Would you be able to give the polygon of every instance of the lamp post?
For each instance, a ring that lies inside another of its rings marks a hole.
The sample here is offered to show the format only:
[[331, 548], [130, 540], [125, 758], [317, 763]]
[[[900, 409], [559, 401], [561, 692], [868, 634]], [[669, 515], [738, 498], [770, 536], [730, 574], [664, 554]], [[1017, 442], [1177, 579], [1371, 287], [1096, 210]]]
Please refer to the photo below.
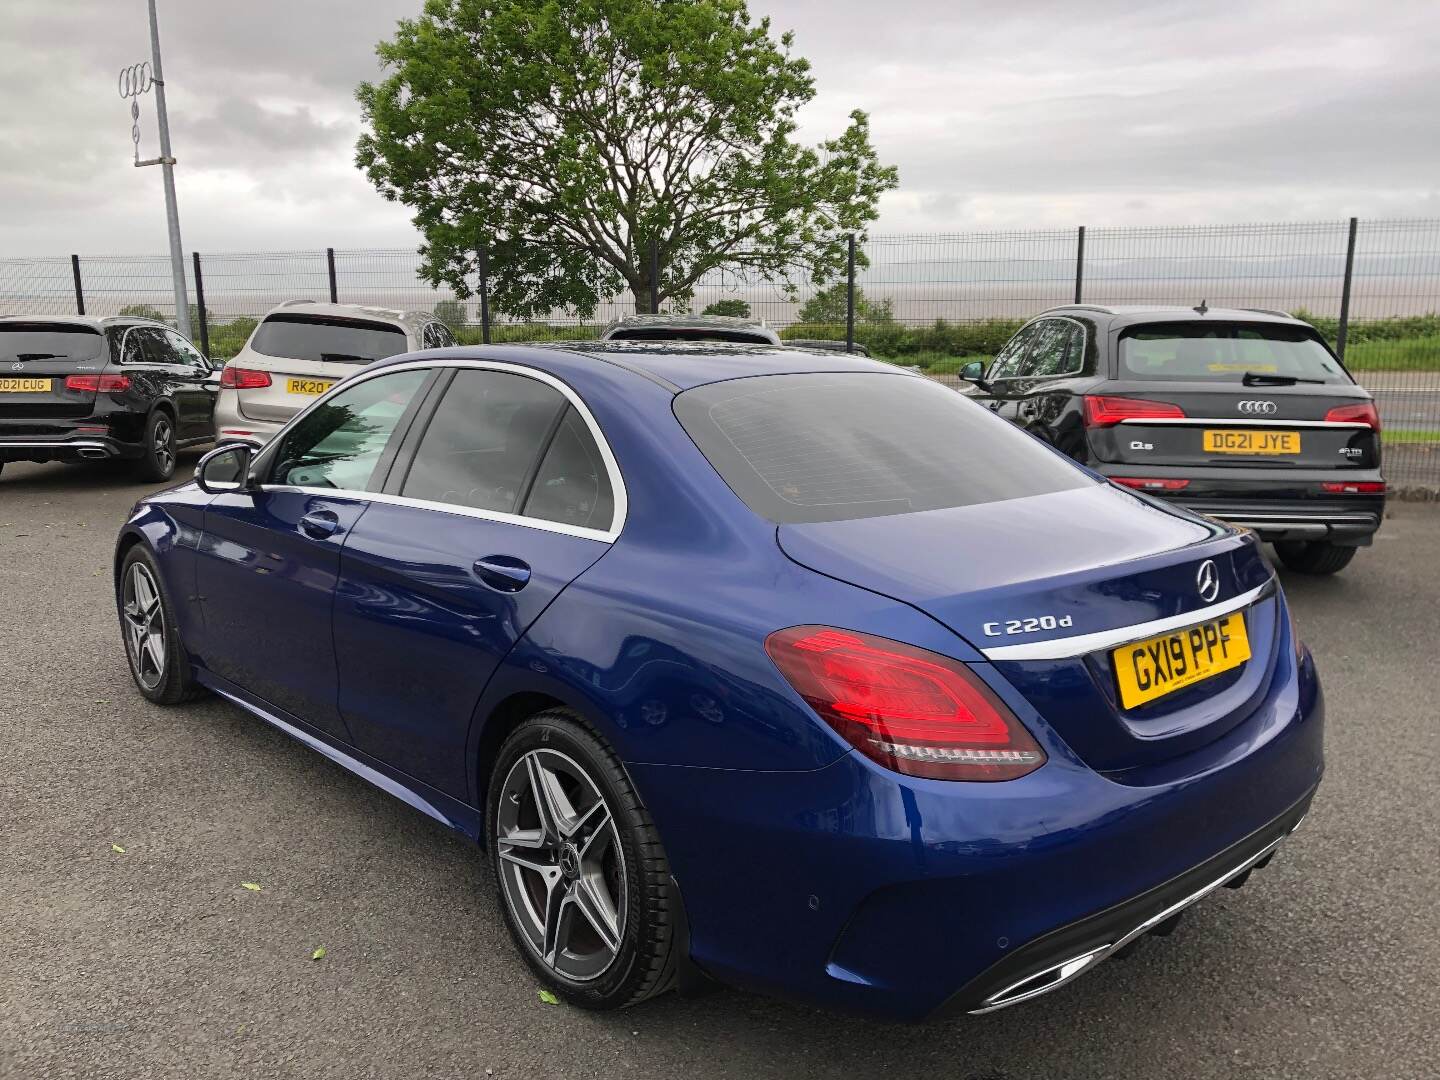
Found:
[[[156, 0], [148, 0], [149, 23], [152, 53], [152, 61], [135, 64], [122, 70], [118, 82], [120, 96], [131, 100], [132, 137], [135, 147], [135, 167], [158, 165], [162, 167], [177, 327], [180, 333], [188, 339], [191, 335], [183, 251], [180, 234], [173, 168], [175, 164], [171, 149], [156, 8]], [[160, 157], [142, 160], [139, 156], [140, 131], [138, 98], [153, 87], [155, 91], [160, 149]]]

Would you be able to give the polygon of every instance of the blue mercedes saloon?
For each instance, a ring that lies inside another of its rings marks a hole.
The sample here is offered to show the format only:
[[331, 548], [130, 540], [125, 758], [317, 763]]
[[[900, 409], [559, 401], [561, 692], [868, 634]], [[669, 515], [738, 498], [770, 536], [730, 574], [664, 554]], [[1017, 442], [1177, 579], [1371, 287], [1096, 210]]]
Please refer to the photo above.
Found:
[[719, 983], [898, 1020], [997, 1010], [1053, 991], [1149, 934], [1168, 934], [1188, 906], [1262, 868], [1305, 815], [1322, 774], [1323, 696], [1274, 574], [1254, 535], [1110, 483], [945, 386], [876, 361], [766, 346], [635, 342], [566, 347], [495, 346], [408, 353], [368, 366], [318, 397], [263, 447], [227, 444], [202, 458], [195, 480], [140, 501], [120, 532], [114, 566], [119, 619], [134, 683], [151, 702], [173, 706], [205, 691], [225, 698], [487, 849], [500, 911], [536, 977], [573, 1005], [608, 1009]]

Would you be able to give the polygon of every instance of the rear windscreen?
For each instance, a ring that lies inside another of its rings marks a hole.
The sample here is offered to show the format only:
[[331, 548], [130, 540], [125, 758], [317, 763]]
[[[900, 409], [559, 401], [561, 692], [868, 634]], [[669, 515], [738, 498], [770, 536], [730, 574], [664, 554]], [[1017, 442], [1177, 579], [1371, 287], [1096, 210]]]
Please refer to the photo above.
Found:
[[607, 340], [666, 341], [711, 341], [752, 344], [773, 344], [772, 338], [763, 332], [755, 331], [702, 328], [669, 327], [619, 329], [610, 333]]
[[1340, 364], [1307, 328], [1265, 324], [1230, 324], [1195, 321], [1169, 324], [1146, 324], [1126, 331], [1119, 342], [1121, 377], [1141, 380], [1241, 382], [1247, 373], [1262, 376], [1277, 376], [1344, 384], [1351, 381]]
[[364, 364], [404, 352], [408, 349], [406, 335], [401, 328], [385, 323], [354, 319], [294, 314], [275, 314], [267, 317], [256, 330], [250, 344], [252, 351], [274, 357], [314, 361]]
[[0, 364], [27, 363], [33, 361], [74, 362], [94, 360], [101, 355], [105, 339], [98, 330], [84, 326], [48, 323], [0, 323]]
[[675, 415], [720, 475], [753, 511], [781, 524], [855, 519], [1000, 501], [1078, 488], [1094, 482], [1085, 473], [1026, 434], [953, 391], [925, 378], [877, 373], [814, 373], [755, 377], [705, 385], [684, 392], [675, 399]]

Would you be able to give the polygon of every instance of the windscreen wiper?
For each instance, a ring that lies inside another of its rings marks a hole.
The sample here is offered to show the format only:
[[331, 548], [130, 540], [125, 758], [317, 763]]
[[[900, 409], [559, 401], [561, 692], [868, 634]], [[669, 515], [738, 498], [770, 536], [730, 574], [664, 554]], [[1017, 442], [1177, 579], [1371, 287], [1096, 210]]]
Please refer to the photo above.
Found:
[[1242, 384], [1246, 386], [1288, 386], [1300, 383], [1324, 385], [1326, 380], [1255, 372], [1246, 372], [1242, 379]]

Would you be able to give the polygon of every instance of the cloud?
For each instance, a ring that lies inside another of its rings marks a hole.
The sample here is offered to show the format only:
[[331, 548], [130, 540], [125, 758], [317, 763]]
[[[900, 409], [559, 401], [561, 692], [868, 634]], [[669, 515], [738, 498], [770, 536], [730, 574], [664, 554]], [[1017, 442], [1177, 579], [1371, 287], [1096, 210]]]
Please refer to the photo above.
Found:
[[[878, 10], [871, 0], [752, 0], [751, 10], [796, 33], [796, 51], [812, 60], [819, 96], [802, 114], [802, 136], [816, 140], [838, 132], [855, 106], [869, 110], [881, 158], [900, 167], [901, 189], [885, 198], [876, 232], [1207, 222], [1436, 213], [1440, 205], [1440, 131], [1433, 122], [1440, 100], [1433, 57], [1440, 53], [1440, 10], [1432, 4], [1373, 0], [1359, 19], [1350, 2], [1281, 0], [1186, 6], [1167, 0], [1006, 0], [903, 0]], [[243, 4], [165, 2], [161, 23], [185, 245], [216, 251], [247, 247], [414, 246], [407, 208], [384, 201], [352, 164], [360, 125], [354, 86], [380, 75], [373, 47], [421, 8], [421, 0], [248, 0]], [[0, 187], [7, 201], [0, 222], [0, 255], [84, 251], [164, 251], [163, 209], [157, 170], [132, 168], [128, 109], [115, 93], [115, 72], [149, 54], [144, 5], [100, 0], [11, 0], [7, 13], [7, 62], [0, 71]], [[146, 100], [141, 154], [155, 154], [153, 101]]]

